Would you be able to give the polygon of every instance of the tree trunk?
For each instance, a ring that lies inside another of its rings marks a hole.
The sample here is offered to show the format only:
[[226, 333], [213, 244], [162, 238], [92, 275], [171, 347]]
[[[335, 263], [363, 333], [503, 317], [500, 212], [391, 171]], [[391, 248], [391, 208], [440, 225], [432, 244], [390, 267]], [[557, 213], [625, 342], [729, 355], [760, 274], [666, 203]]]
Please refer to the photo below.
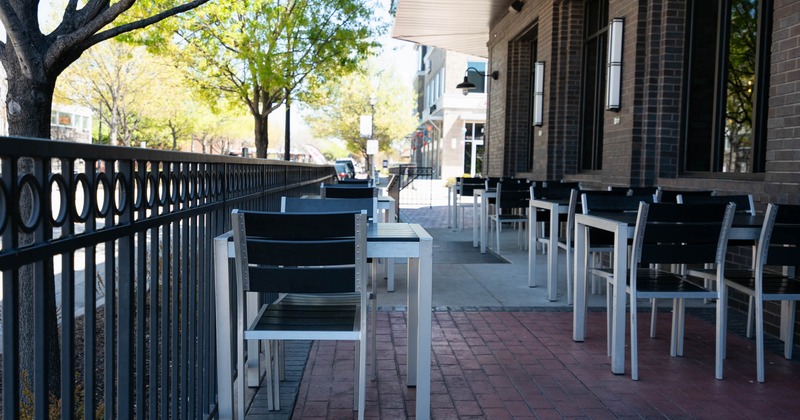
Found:
[[[25, 375], [27, 385], [32, 388], [35, 368], [46, 369], [50, 395], [60, 396], [60, 368], [59, 330], [56, 314], [55, 288], [52, 263], [46, 262], [41, 266], [45, 273], [37, 273], [34, 265], [22, 266], [19, 271], [19, 351], [21, 375]], [[36, 81], [24, 77], [17, 60], [3, 60], [8, 76], [8, 93], [6, 99], [8, 110], [9, 135], [50, 139], [50, 117], [55, 81]], [[34, 287], [34, 280], [44, 275], [45, 280], [42, 292], [46, 307], [45, 320], [45, 343], [35, 343], [35, 329], [34, 294], [38, 289]], [[33, 192], [29, 189], [23, 189], [18, 197], [20, 214], [25, 219], [33, 216]], [[36, 162], [32, 159], [24, 158], [19, 161], [19, 176], [30, 173], [44, 174], [41, 166], [50, 162]], [[34, 355], [37, 346], [46, 346], [46, 366], [35, 366]], [[34, 243], [34, 234], [19, 233], [19, 246], [23, 247]], [[39, 223], [45, 241], [52, 236], [47, 223]]]
[[255, 125], [255, 135], [256, 153], [258, 158], [267, 158], [267, 153], [269, 141], [268, 134], [268, 116], [254, 115]]

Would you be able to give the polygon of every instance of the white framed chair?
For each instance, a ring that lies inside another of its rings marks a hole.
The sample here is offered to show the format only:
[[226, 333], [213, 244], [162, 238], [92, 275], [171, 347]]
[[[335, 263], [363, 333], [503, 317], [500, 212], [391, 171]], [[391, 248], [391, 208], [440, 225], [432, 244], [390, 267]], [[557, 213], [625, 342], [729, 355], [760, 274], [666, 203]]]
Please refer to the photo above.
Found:
[[[674, 356], [683, 356], [683, 344], [685, 307], [684, 300], [690, 298], [702, 299], [713, 298], [717, 300], [716, 317], [716, 328], [715, 377], [722, 380], [727, 314], [727, 291], [723, 278], [726, 248], [735, 206], [731, 204], [686, 205], [674, 204], [649, 204], [641, 202], [639, 208], [633, 241], [629, 271], [626, 275], [626, 291], [630, 295], [631, 361], [631, 378], [638, 381], [638, 357], [637, 300], [641, 298], [673, 298], [673, 315], [670, 354]], [[671, 271], [651, 268], [656, 265], [675, 264], [699, 264], [712, 263], [717, 267], [717, 290], [710, 290], [702, 287], [703, 279]], [[610, 304], [606, 310], [612, 310]]]
[[[366, 211], [368, 221], [372, 222], [377, 210], [377, 197], [369, 198], [327, 198], [323, 199], [313, 198], [296, 198], [283, 196], [281, 202], [281, 213], [321, 213], [344, 212], [355, 212]], [[371, 259], [367, 259], [368, 264], [371, 268], [370, 273], [369, 292], [371, 329], [370, 340], [372, 353], [370, 368], [370, 377], [374, 380], [377, 376], [376, 328], [377, 310], [378, 303], [377, 298], [377, 264]], [[323, 302], [329, 298], [323, 296], [293, 293], [288, 295], [283, 301], [310, 304], [318, 304], [321, 297]], [[338, 296], [337, 299], [348, 299], [354, 305], [359, 297], [355, 294], [348, 296]], [[283, 367], [281, 363], [281, 380], [283, 380]]]
[[[252, 340], [266, 341], [267, 374], [271, 377], [269, 393], [271, 409], [279, 409], [278, 357], [271, 357], [279, 340], [351, 340], [356, 342], [354, 404], [359, 420], [364, 418], [366, 387], [367, 315], [366, 311], [368, 295], [366, 284], [366, 242], [367, 218], [365, 213], [276, 213], [233, 210], [232, 217], [237, 283], [237, 339], [239, 352], [237, 365], [238, 379], [238, 418], [244, 418], [245, 364], [247, 358], [257, 357], [257, 354], [246, 354], [246, 342]], [[287, 294], [330, 295], [329, 304], [308, 304], [286, 300]], [[257, 311], [247, 307], [247, 293], [266, 294], [265, 304], [261, 304]], [[337, 296], [349, 296], [354, 294], [358, 296], [357, 303], [337, 301]], [[245, 314], [254, 314], [253, 320]]]
[[[490, 229], [494, 228], [495, 232], [495, 252], [500, 256], [500, 239], [501, 227], [503, 223], [512, 223], [523, 228], [527, 225], [528, 221], [527, 211], [529, 206], [529, 201], [530, 195], [528, 183], [518, 183], [514, 181], [501, 182], [496, 183], [497, 196], [495, 200], [494, 213], [489, 215]], [[524, 229], [519, 229], [518, 242], [521, 248], [523, 247]]]
[[755, 261], [751, 270], [725, 270], [725, 282], [728, 287], [746, 294], [751, 298], [751, 310], [755, 307], [757, 382], [765, 382], [764, 351], [764, 301], [782, 301], [787, 309], [782, 312], [781, 327], [784, 344], [784, 357], [790, 360], [792, 356], [796, 303], [800, 298], [800, 281], [797, 277], [797, 267], [800, 263], [800, 205], [784, 205], [768, 204], [757, 247]]
[[[455, 205], [461, 209], [461, 223], [459, 224], [458, 219], [454, 221], [455, 225], [459, 226], [459, 229], [463, 229], [463, 226], [466, 220], [465, 215], [466, 208], [470, 208], [474, 211], [479, 211], [475, 207], [473, 198], [475, 189], [483, 189], [485, 184], [485, 179], [478, 177], [458, 177], [456, 181], [458, 183], [459, 193]], [[456, 218], [458, 218], [458, 213], [456, 210]], [[463, 199], [468, 196], [468, 201]]]
[[[751, 194], [728, 195], [719, 195], [687, 194], [681, 193], [676, 197], [677, 203], [688, 204], [729, 203], [734, 203], [736, 206], [735, 214], [746, 214], [752, 216], [756, 216], [756, 211], [753, 198]], [[703, 269], [694, 269], [690, 270], [689, 274], [705, 278], [707, 279], [705, 287], [711, 287], [711, 282], [715, 276], [715, 271], [713, 267], [706, 267]], [[754, 300], [751, 296], [748, 303], [748, 310], [746, 336], [751, 339], [752, 335], [754, 318]], [[742, 246], [751, 247], [752, 251], [752, 260], [756, 262], [756, 250], [757, 242], [750, 240], [734, 240], [729, 242], [728, 246]]]

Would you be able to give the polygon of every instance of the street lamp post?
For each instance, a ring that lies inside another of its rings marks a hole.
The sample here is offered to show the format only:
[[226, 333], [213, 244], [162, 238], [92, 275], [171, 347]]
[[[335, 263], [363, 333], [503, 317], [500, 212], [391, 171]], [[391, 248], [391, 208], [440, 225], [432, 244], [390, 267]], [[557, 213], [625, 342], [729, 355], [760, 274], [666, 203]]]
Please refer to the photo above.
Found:
[[[375, 140], [374, 130], [375, 126], [374, 122], [375, 110], [375, 106], [377, 103], [377, 98], [371, 95], [370, 99], [371, 115], [371, 119], [370, 140]], [[368, 170], [369, 178], [374, 178], [374, 160], [372, 155], [368, 151], [367, 158], [367, 166]]]

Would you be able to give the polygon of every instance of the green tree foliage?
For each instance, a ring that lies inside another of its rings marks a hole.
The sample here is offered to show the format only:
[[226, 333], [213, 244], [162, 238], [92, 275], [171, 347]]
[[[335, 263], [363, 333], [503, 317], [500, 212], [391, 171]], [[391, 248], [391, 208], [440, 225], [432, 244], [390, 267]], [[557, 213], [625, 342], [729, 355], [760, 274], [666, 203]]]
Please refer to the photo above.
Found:
[[347, 75], [335, 83], [325, 84], [305, 97], [306, 102], [311, 111], [310, 115], [306, 116], [306, 122], [317, 137], [344, 140], [348, 150], [352, 153], [366, 157], [366, 138], [360, 135], [360, 116], [372, 116], [371, 98], [375, 98], [374, 113], [374, 136], [379, 142], [379, 151], [388, 151], [396, 141], [400, 141], [415, 129], [418, 122], [413, 113], [415, 105], [415, 95], [410, 83], [398, 82], [398, 77], [391, 67], [380, 71], [370, 68]]
[[20, 0], [5, 0], [0, 3], [0, 19], [7, 36], [6, 42], [0, 42], [0, 61], [6, 71], [8, 80], [8, 94], [6, 100], [8, 112], [9, 134], [34, 137], [49, 138], [50, 123], [49, 116], [56, 81], [63, 71], [92, 46], [122, 34], [154, 24], [174, 15], [200, 6], [209, 0], [123, 0], [112, 2], [106, 0], [68, 1], [61, 16], [53, 31], [46, 34], [42, 33], [38, 15], [40, 1]]
[[208, 103], [215, 106], [218, 101], [245, 106], [254, 119], [254, 134], [258, 157], [265, 157], [269, 143], [268, 116], [281, 105], [292, 92], [301, 93], [314, 86], [354, 70], [362, 59], [368, 56], [374, 44], [372, 40], [379, 30], [370, 19], [371, 11], [365, 0], [247, 0], [212, 4], [182, 16], [180, 20], [166, 22], [140, 40], [159, 52], [174, 57], [174, 61], [187, 65], [186, 74]]

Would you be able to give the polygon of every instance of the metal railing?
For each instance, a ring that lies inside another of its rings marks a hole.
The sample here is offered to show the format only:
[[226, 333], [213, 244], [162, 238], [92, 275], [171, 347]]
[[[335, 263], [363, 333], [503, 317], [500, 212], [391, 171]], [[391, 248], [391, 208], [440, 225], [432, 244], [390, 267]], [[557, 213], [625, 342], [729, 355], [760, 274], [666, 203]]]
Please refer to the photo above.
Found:
[[[280, 197], [319, 193], [319, 184], [336, 177], [332, 167], [263, 160], [83, 144], [44, 140], [0, 137], [0, 267], [2, 290], [2, 418], [18, 418], [22, 412], [44, 419], [49, 411], [63, 418], [102, 415], [106, 418], [204, 418], [216, 415], [216, 349], [213, 272], [213, 238], [229, 229], [232, 208], [279, 210]], [[29, 338], [19, 336], [27, 322], [32, 322], [34, 355], [20, 354], [21, 344]], [[55, 360], [60, 361], [60, 388], [54, 389], [47, 374]], [[47, 291], [55, 291], [57, 314], [49, 314]], [[46, 320], [58, 316], [58, 332], [48, 336]], [[47, 338], [56, 336], [60, 349], [55, 356]], [[33, 311], [25, 312], [26, 301], [30, 299]], [[33, 366], [32, 373], [21, 366]]]
[[429, 167], [419, 167], [411, 165], [400, 165], [395, 167], [390, 168], [390, 173], [394, 175], [397, 179], [399, 191], [399, 198], [398, 203], [403, 205], [432, 206], [432, 191], [430, 187], [430, 182], [433, 177], [433, 168]]

